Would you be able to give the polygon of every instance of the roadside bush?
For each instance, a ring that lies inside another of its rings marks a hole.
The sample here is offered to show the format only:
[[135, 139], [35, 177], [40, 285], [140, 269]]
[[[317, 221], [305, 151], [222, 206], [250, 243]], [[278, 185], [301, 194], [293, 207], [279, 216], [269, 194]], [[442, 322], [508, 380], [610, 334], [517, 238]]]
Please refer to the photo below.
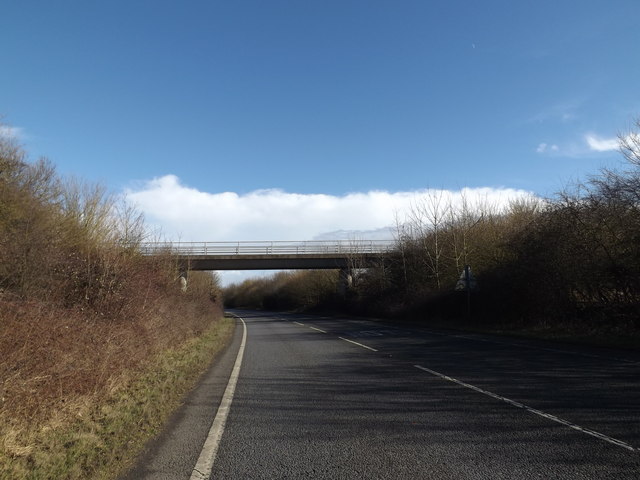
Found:
[[246, 280], [239, 284], [233, 284], [223, 289], [223, 294], [225, 305], [231, 308], [235, 307], [254, 308], [273, 310], [310, 309], [331, 303], [336, 299], [338, 280], [338, 272], [331, 270], [303, 270], [291, 272], [278, 272], [270, 277]]
[[46, 454], [46, 446], [30, 443], [34, 433], [52, 431], [97, 408], [104, 397], [125, 387], [153, 357], [200, 335], [221, 316], [218, 277], [199, 272], [190, 274], [190, 286], [186, 293], [181, 291], [177, 261], [171, 254], [144, 256], [138, 247], [146, 235], [143, 219], [135, 210], [108, 194], [103, 187], [58, 177], [52, 165], [44, 159], [30, 164], [23, 149], [12, 138], [0, 138], [0, 379], [0, 462], [13, 458], [29, 463]]

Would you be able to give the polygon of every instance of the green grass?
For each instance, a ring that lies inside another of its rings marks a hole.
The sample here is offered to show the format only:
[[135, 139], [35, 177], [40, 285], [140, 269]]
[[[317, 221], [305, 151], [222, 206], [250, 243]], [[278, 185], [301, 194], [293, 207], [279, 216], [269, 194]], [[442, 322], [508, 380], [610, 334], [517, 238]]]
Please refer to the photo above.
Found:
[[55, 426], [35, 426], [29, 431], [21, 431], [11, 438], [19, 437], [25, 452], [21, 455], [9, 455], [0, 443], [0, 479], [113, 479], [132, 463], [147, 441], [160, 432], [169, 415], [179, 407], [184, 396], [195, 384], [215, 356], [230, 341], [235, 323], [234, 319], [226, 318], [215, 322], [202, 336], [187, 341], [178, 348], [166, 351], [152, 359], [141, 372], [129, 372], [114, 381], [109, 394], [101, 398], [91, 397], [75, 416], [58, 422]]

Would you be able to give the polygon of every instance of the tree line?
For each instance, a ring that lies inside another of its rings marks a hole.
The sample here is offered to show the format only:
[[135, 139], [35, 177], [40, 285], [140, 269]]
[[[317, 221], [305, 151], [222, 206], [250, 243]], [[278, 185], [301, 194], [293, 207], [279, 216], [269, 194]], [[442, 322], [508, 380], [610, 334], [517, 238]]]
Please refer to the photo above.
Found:
[[619, 331], [636, 330], [640, 321], [640, 153], [640, 136], [633, 132], [619, 137], [624, 162], [619, 169], [604, 169], [548, 199], [533, 197], [512, 202], [504, 208], [463, 197], [461, 202], [454, 204], [442, 194], [432, 194], [415, 203], [404, 219], [396, 221], [396, 247], [381, 260], [377, 268], [355, 269], [353, 285], [345, 298], [337, 294], [337, 275], [315, 272], [281, 273], [271, 278], [248, 281], [225, 289], [225, 299], [228, 304], [267, 308], [337, 308], [370, 315], [431, 320], [465, 319], [467, 315], [467, 292], [455, 291], [467, 264], [477, 282], [477, 288], [470, 293], [472, 321], [488, 323], [570, 326], [574, 328]]

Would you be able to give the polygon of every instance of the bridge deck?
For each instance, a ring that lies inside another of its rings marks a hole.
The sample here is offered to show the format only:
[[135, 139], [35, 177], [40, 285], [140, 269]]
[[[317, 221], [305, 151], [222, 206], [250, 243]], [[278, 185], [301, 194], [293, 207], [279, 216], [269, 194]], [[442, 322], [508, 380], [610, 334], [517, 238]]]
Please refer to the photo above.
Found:
[[180, 262], [189, 270], [236, 270], [301, 269], [340, 269], [353, 267], [356, 263], [360, 267], [373, 266], [385, 252], [389, 251], [394, 245], [393, 241], [362, 241], [256, 242], [195, 242], [149, 243], [142, 245], [142, 252], [149, 255], [167, 252], [178, 256]]

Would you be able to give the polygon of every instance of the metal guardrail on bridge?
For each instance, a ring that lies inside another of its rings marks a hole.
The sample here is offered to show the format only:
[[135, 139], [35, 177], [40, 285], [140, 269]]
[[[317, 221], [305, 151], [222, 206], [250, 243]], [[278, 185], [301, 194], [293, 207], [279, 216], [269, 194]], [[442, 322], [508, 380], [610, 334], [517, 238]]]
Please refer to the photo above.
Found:
[[341, 255], [378, 254], [391, 250], [396, 242], [392, 240], [361, 240], [355, 241], [340, 240], [336, 241], [251, 241], [229, 242], [150, 242], [141, 244], [141, 249], [144, 254], [152, 255], [163, 252], [168, 252], [182, 256], [213, 256], [276, 255], [329, 255], [334, 254]]

